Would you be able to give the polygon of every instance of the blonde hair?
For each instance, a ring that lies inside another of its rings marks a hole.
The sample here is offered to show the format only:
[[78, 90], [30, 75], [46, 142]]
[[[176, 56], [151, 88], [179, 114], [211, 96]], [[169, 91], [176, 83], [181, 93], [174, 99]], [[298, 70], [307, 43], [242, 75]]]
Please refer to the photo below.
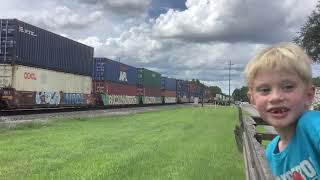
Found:
[[249, 88], [252, 88], [254, 79], [259, 71], [266, 69], [274, 69], [272, 70], [291, 72], [296, 74], [302, 79], [304, 83], [308, 86], [312, 84], [312, 78], [311, 61], [307, 54], [298, 46], [292, 43], [281, 43], [268, 48], [257, 54], [254, 58], [250, 60], [245, 69], [244, 72]]

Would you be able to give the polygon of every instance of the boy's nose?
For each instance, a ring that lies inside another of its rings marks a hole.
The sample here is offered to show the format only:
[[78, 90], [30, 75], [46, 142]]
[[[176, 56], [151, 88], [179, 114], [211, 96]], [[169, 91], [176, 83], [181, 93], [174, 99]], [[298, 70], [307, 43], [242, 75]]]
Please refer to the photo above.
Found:
[[271, 103], [275, 103], [282, 102], [284, 99], [283, 93], [279, 90], [273, 90], [271, 93], [270, 97], [270, 101]]

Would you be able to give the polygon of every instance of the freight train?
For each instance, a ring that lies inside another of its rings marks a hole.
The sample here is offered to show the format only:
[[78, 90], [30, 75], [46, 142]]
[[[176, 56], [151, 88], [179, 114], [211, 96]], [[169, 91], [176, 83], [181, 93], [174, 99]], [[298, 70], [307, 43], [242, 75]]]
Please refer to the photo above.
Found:
[[94, 57], [94, 48], [88, 46], [45, 30], [15, 19], [0, 19], [0, 109], [42, 108], [59, 107], [86, 107], [130, 105], [149, 104], [161, 104], [180, 103], [201, 102], [204, 93], [206, 102], [210, 98], [207, 92], [194, 82], [165, 77], [158, 73], [145, 68], [138, 68], [102, 57], [98, 58]]

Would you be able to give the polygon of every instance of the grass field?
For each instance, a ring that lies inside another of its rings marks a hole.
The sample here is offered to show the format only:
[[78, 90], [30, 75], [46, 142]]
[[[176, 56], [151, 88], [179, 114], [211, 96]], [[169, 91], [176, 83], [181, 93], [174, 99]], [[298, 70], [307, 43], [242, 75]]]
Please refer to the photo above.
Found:
[[185, 108], [138, 114], [128, 116], [106, 117], [91, 119], [79, 119], [61, 120], [43, 125], [37, 124], [20, 126], [14, 129], [0, 129], [0, 179], [124, 179], [147, 180], [163, 179], [188, 180], [186, 179], [203, 180], [214, 179], [218, 180], [229, 179], [239, 180], [244, 179], [243, 160], [242, 156], [237, 150], [233, 132], [235, 125], [238, 121], [237, 109], [227, 108], [200, 107], [198, 108]]

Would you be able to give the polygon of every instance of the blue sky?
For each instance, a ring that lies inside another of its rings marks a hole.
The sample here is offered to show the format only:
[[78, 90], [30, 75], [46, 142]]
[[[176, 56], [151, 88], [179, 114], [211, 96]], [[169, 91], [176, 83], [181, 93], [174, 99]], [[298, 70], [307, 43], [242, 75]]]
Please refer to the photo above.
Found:
[[[267, 1], [247, 0], [123, 0], [32, 0], [25, 1], [20, 0], [2, 1], [0, 8], [0, 18], [16, 18], [88, 45], [94, 47], [95, 56], [119, 59], [124, 63], [137, 67], [144, 67], [158, 72], [166, 76], [182, 79], [198, 79], [208, 85], [215, 85], [220, 87], [224, 93], [228, 93], [228, 62], [232, 60], [231, 77], [231, 92], [236, 88], [241, 88], [245, 83], [242, 72], [248, 61], [260, 50], [275, 43], [287, 41], [291, 41], [304, 23], [311, 12], [317, 4], [317, 0], [288, 0], [284, 1], [272, 0]], [[318, 65], [313, 67], [315, 76], [319, 76], [320, 69]]]
[[151, 2], [150, 7], [148, 12], [149, 12], [150, 17], [156, 18], [157, 17], [161, 14], [167, 13], [166, 12], [170, 9], [175, 9], [181, 11], [185, 10], [186, 8], [185, 4], [186, 0], [151, 0]]

